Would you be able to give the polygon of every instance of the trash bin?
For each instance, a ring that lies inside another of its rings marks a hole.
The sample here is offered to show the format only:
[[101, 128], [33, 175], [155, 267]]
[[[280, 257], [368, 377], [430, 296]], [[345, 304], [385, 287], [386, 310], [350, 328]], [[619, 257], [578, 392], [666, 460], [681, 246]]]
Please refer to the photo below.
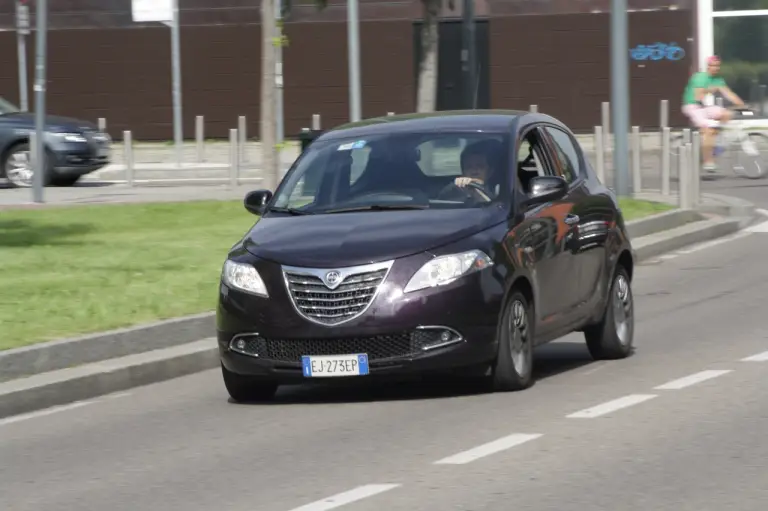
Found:
[[[303, 186], [303, 195], [314, 197], [314, 196], [319, 188], [321, 173], [316, 172], [305, 175], [305, 180]], [[298, 136], [301, 146], [301, 152], [303, 153], [312, 142], [322, 134], [322, 130], [315, 130], [308, 128], [303, 128]]]
[[301, 152], [304, 152], [309, 145], [317, 138], [322, 134], [322, 130], [313, 130], [309, 128], [303, 128], [298, 136], [301, 146]]

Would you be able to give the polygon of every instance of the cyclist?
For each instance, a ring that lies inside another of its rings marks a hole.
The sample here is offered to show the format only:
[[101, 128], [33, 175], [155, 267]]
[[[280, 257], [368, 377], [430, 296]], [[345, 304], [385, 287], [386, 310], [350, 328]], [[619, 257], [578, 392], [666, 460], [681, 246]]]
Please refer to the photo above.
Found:
[[726, 109], [715, 104], [714, 94], [719, 93], [737, 106], [743, 107], [745, 102], [729, 88], [720, 73], [720, 57], [712, 56], [707, 59], [707, 71], [694, 73], [689, 80], [684, 91], [682, 111], [700, 131], [702, 136], [701, 145], [703, 164], [703, 170], [711, 172], [715, 170], [714, 155], [714, 145], [716, 133], [715, 127], [720, 123], [725, 124], [732, 118], [731, 113]]

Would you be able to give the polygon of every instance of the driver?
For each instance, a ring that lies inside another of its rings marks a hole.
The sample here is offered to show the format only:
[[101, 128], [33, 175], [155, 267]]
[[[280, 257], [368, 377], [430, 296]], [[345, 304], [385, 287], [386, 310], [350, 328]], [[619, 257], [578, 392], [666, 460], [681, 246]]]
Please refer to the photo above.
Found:
[[465, 188], [471, 183], [475, 183], [481, 186], [491, 198], [496, 195], [489, 182], [495, 171], [496, 163], [499, 157], [500, 151], [499, 143], [494, 140], [484, 140], [467, 146], [463, 151], [460, 158], [461, 166], [463, 175], [454, 179], [454, 184], [460, 188]]

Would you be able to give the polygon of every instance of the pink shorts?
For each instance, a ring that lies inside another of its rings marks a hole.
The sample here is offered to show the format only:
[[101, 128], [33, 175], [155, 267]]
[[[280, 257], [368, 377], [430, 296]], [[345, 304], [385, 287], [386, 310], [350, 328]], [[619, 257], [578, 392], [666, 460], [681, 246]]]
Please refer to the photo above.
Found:
[[726, 112], [725, 108], [718, 106], [708, 106], [704, 107], [697, 105], [690, 104], [683, 106], [682, 111], [692, 122], [696, 127], [701, 128], [711, 127], [716, 125], [715, 121], [721, 117]]

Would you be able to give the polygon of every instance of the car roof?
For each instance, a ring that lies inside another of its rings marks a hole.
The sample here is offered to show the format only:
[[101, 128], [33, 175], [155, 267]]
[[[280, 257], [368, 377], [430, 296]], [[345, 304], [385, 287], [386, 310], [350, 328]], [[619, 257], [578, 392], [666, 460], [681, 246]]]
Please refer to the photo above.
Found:
[[513, 121], [519, 117], [530, 113], [518, 110], [455, 110], [424, 113], [416, 113], [377, 117], [356, 122], [348, 123], [335, 127], [322, 135], [319, 139], [328, 140], [358, 136], [362, 137], [385, 133], [421, 131], [465, 130], [502, 131], [509, 129]]

